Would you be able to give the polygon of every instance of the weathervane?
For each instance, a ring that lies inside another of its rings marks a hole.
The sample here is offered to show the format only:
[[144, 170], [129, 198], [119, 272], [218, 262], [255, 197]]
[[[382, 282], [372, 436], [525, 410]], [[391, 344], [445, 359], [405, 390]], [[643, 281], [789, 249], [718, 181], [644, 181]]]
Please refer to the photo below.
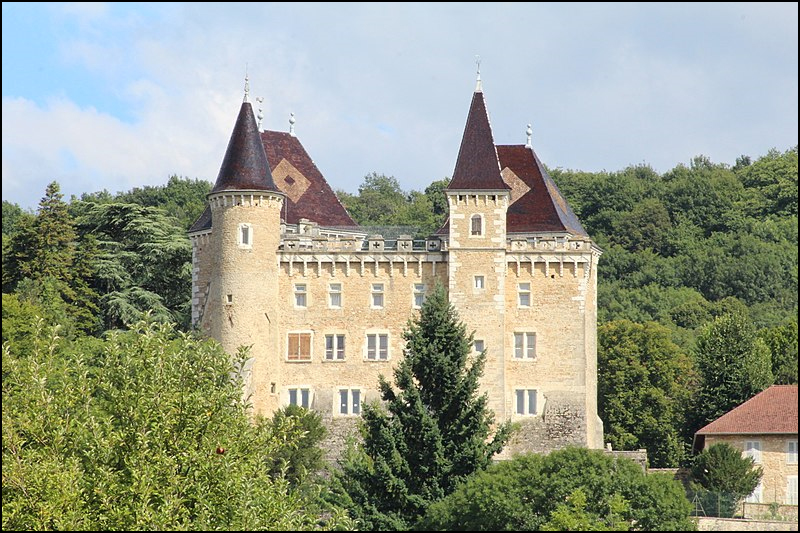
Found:
[[295, 116], [293, 112], [290, 113], [289, 122], [289, 133], [291, 136], [295, 136], [294, 127], [294, 125], [296, 121]]
[[258, 111], [257, 115], [258, 123], [258, 127], [259, 131], [261, 131], [263, 116], [263, 110], [262, 106], [264, 99], [263, 97], [259, 96], [260, 97], [256, 97], [256, 101], [258, 104]]
[[477, 92], [481, 92], [482, 90], [481, 78], [480, 73], [480, 64], [481, 60], [479, 55], [476, 55], [477, 75], [476, 89], [474, 90]]
[[246, 70], [245, 83], [244, 94], [244, 98], [243, 102], [248, 104], [249, 100], [249, 84], [248, 67], [246, 62]]
[[527, 136], [527, 140], [526, 147], [531, 148], [532, 146], [532, 131], [531, 124], [527, 124], [526, 134]]

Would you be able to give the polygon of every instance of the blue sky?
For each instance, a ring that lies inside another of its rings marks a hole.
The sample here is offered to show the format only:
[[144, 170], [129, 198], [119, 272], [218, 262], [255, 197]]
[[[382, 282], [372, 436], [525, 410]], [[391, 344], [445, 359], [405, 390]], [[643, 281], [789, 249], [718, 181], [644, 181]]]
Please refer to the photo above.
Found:
[[290, 111], [297, 115], [296, 134], [333, 187], [353, 192], [370, 171], [396, 176], [404, 190], [419, 189], [452, 173], [475, 80], [475, 55], [481, 55], [481, 77], [496, 143], [524, 144], [526, 123], [533, 124], [533, 146], [547, 166], [593, 171], [614, 171], [645, 162], [661, 173], [700, 154], [731, 165], [739, 155], [761, 156], [773, 147], [784, 151], [798, 144], [798, 3], [622, 4], [464, 4], [134, 3], [2, 3], [3, 199], [34, 208], [51, 180], [57, 180], [66, 196], [106, 189], [112, 193], [140, 186], [165, 184], [170, 174], [215, 180], [242, 97], [245, 68], [249, 73], [252, 96], [264, 96], [264, 128], [285, 131]]

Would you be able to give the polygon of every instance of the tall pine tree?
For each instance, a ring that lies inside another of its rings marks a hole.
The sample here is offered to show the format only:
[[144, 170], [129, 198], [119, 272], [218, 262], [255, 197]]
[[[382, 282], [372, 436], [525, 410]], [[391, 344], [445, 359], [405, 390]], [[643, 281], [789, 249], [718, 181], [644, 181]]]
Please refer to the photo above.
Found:
[[486, 468], [508, 440], [510, 432], [509, 422], [498, 425], [492, 436], [493, 414], [487, 407], [487, 394], [479, 394], [479, 380], [484, 368], [487, 353], [473, 354], [471, 347], [473, 339], [451, 305], [443, 288], [438, 285], [426, 300], [417, 319], [409, 322], [403, 336], [406, 341], [404, 358], [394, 371], [395, 388], [382, 377], [379, 386], [384, 404], [365, 404], [361, 428], [364, 441], [343, 460], [341, 470], [337, 475], [335, 492], [339, 503], [343, 502], [365, 530], [404, 530], [412, 528], [423, 515], [430, 504], [450, 494], [459, 483], [475, 472]]

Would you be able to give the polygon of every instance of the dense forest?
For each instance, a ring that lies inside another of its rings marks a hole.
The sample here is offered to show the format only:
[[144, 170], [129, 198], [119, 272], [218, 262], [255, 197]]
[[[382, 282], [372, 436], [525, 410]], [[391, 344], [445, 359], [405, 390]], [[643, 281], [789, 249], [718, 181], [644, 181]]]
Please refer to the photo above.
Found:
[[[598, 275], [598, 402], [607, 440], [617, 449], [647, 448], [650, 466], [677, 466], [689, 462], [691, 438], [697, 429], [772, 384], [797, 383], [798, 251], [798, 149], [774, 150], [754, 160], [742, 155], [733, 165], [714, 163], [701, 155], [662, 174], [643, 164], [615, 172], [548, 170], [588, 232], [603, 251]], [[63, 378], [77, 369], [111, 380], [125, 379], [108, 368], [99, 373], [96, 363], [112, 356], [123, 341], [135, 345], [138, 340], [123, 336], [132, 327], [155, 338], [150, 342], [164, 353], [191, 354], [175, 343], [195, 341], [190, 326], [191, 246], [185, 232], [204, 208], [210, 182], [172, 176], [165, 186], [148, 186], [114, 194], [102, 190], [64, 200], [57, 182], [49, 184], [36, 211], [28, 211], [4, 200], [2, 213], [4, 506], [6, 512], [7, 394], [12, 392], [10, 376], [26, 357], [45, 357], [36, 373], [53, 364], [57, 382], [84, 399], [71, 401], [76, 405], [91, 396], [108, 403], [110, 391], [80, 389], [80, 381]], [[365, 226], [415, 226], [419, 237], [428, 235], [444, 223], [447, 208], [443, 191], [448, 179], [435, 180], [423, 191], [404, 191], [396, 178], [374, 173], [367, 175], [355, 194], [337, 190], [340, 199], [356, 221]], [[271, 447], [287, 428], [270, 427], [257, 437]], [[271, 505], [289, 490], [281, 484], [262, 495]], [[80, 362], [68, 370], [51, 356], [61, 353]], [[83, 522], [41, 523], [42, 528], [80, 527]], [[192, 345], [196, 354], [216, 353], [213, 347]], [[256, 527], [262, 522], [239, 516], [241, 526]], [[55, 411], [46, 419], [28, 422], [33, 425], [59, 420]], [[66, 490], [53, 482], [40, 490]], [[326, 527], [342, 527], [336, 514]], [[156, 323], [172, 329], [155, 333]], [[292, 500], [298, 510], [307, 504]]]

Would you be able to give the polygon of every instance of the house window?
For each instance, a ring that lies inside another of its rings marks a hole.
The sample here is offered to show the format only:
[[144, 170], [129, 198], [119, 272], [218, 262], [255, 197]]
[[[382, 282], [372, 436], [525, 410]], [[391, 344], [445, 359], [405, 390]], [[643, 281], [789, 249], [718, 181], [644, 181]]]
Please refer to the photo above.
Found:
[[384, 304], [384, 283], [372, 283], [371, 306], [373, 308], [383, 308]]
[[330, 334], [325, 336], [325, 360], [345, 360], [345, 335], [341, 334]]
[[473, 342], [473, 348], [476, 353], [482, 353], [485, 349], [485, 341], [483, 340], [475, 339]]
[[252, 229], [250, 223], [240, 223], [238, 226], [238, 238], [237, 238], [239, 247], [244, 248], [252, 248]]
[[296, 388], [288, 388], [288, 401], [289, 405], [297, 405], [307, 409], [309, 409], [311, 404], [311, 390], [308, 388]]
[[792, 475], [787, 477], [787, 488], [786, 499], [785, 503], [788, 505], [798, 505], [798, 475]]
[[798, 464], [798, 440], [788, 440], [787, 443], [787, 464]]
[[534, 359], [536, 356], [536, 333], [530, 332], [518, 332], [514, 334], [514, 359]]
[[481, 236], [483, 232], [483, 219], [481, 215], [475, 214], [470, 218], [471, 226], [471, 230], [470, 232], [471, 236]]
[[761, 445], [760, 441], [746, 441], [745, 446], [745, 450], [743, 454], [744, 457], [752, 457], [755, 464], [761, 464]]
[[287, 360], [292, 361], [311, 361], [311, 333], [288, 333], [287, 352]]
[[533, 389], [515, 389], [515, 413], [518, 415], [531, 416], [537, 414], [537, 390]]
[[329, 307], [334, 308], [341, 308], [342, 304], [342, 287], [341, 283], [330, 283], [329, 286]]
[[763, 481], [759, 481], [759, 483], [752, 493], [744, 500], [748, 503], [762, 503], [763, 493]]
[[421, 308], [424, 301], [425, 295], [425, 284], [414, 284], [413, 297], [413, 308]]
[[367, 360], [388, 360], [388, 334], [367, 334]]
[[531, 288], [530, 283], [526, 282], [527, 283], [518, 283], [518, 303], [519, 307], [530, 307], [531, 301]]
[[485, 287], [485, 279], [483, 275], [479, 275], [474, 277], [474, 288], [477, 289], [484, 289]]
[[361, 389], [339, 389], [339, 404], [338, 415], [360, 415], [361, 409]]
[[294, 286], [295, 308], [307, 308], [307, 284], [295, 284]]

